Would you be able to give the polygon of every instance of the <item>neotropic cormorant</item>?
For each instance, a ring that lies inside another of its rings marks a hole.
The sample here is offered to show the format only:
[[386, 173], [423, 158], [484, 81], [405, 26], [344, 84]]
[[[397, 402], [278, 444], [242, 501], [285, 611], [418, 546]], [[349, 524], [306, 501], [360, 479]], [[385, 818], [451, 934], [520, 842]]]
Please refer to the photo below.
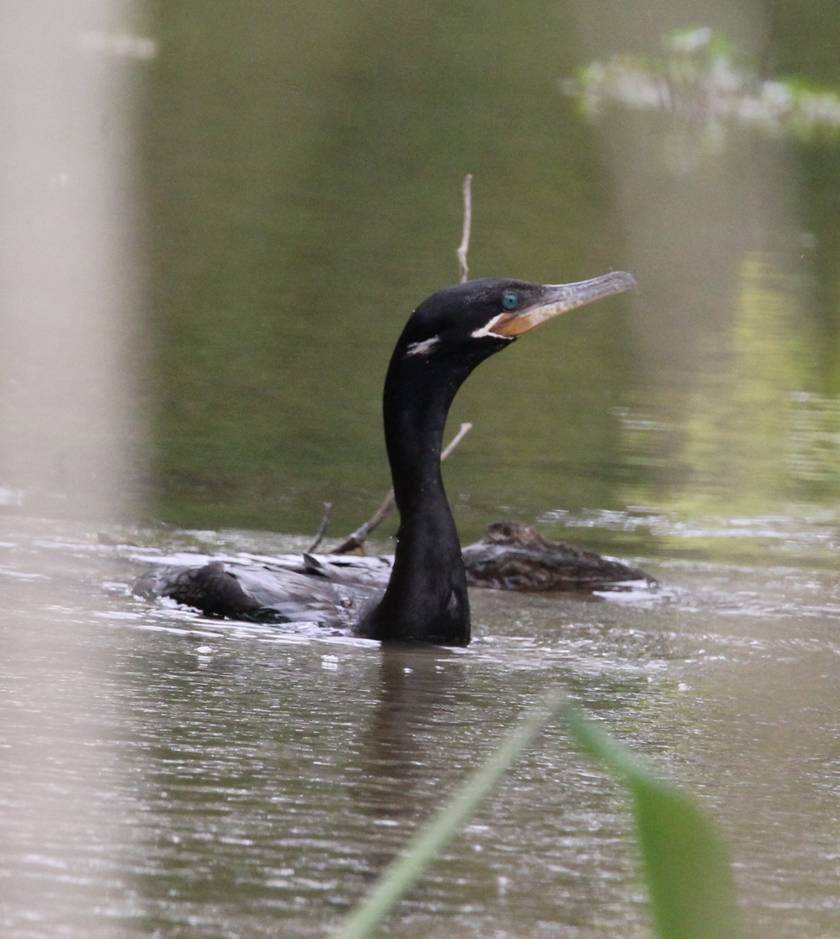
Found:
[[614, 272], [586, 281], [562, 285], [545, 285], [505, 279], [474, 280], [439, 291], [420, 304], [410, 317], [395, 346], [385, 380], [383, 408], [386, 444], [400, 521], [394, 562], [385, 592], [378, 597], [372, 586], [335, 575], [315, 562], [302, 572], [269, 565], [228, 569], [219, 561], [192, 568], [159, 568], [142, 577], [134, 589], [141, 594], [167, 596], [212, 615], [282, 622], [312, 620], [325, 624], [352, 625], [356, 634], [382, 640], [416, 641], [463, 646], [470, 642], [470, 615], [466, 581], [459, 540], [441, 478], [440, 459], [445, 419], [457, 390], [476, 366], [537, 326], [565, 312], [636, 286], [631, 274]]

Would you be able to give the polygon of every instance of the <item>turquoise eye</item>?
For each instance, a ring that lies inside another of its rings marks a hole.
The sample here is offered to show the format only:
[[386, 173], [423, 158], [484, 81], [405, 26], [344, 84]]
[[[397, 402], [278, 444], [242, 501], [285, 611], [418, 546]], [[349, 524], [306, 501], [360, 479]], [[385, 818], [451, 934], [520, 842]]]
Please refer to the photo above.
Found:
[[518, 307], [520, 300], [518, 295], [511, 291], [505, 291], [502, 295], [502, 305], [505, 310], [513, 310]]

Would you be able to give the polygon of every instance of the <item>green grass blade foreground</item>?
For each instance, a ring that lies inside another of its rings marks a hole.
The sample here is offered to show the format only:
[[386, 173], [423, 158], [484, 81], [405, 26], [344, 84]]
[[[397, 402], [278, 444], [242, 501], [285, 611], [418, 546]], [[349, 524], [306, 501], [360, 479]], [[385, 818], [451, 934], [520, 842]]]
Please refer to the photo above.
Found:
[[401, 856], [388, 866], [365, 899], [342, 921], [331, 935], [331, 939], [366, 939], [381, 922], [391, 909], [416, 881], [431, 861], [459, 831], [507, 770], [538, 735], [549, 721], [556, 716], [565, 705], [565, 696], [553, 691], [512, 730], [481, 766], [468, 776], [439, 812], [410, 839]]
[[582, 749], [604, 765], [622, 781], [632, 796], [638, 837], [655, 928], [660, 939], [732, 939], [739, 934], [734, 884], [725, 843], [713, 823], [707, 819], [689, 796], [658, 778], [640, 761], [577, 712], [570, 711], [568, 718], [572, 734]]
[[367, 939], [399, 900], [419, 878], [427, 866], [463, 826], [506, 771], [559, 711], [565, 711], [572, 734], [579, 747], [602, 764], [625, 785], [633, 800], [638, 837], [655, 928], [659, 939], [734, 939], [738, 934], [734, 885], [726, 846], [718, 831], [686, 794], [656, 777], [651, 770], [592, 723], [567, 705], [564, 695], [553, 691], [515, 727], [479, 768], [469, 775], [440, 811], [410, 839], [400, 857], [389, 865], [368, 894], [331, 934], [331, 939]]

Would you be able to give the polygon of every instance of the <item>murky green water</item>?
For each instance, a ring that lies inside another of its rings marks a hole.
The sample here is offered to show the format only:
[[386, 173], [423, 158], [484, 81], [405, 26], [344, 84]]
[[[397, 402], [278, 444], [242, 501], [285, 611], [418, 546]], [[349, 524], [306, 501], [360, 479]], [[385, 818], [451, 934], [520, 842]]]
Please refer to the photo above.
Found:
[[[90, 484], [70, 452], [56, 454], [54, 476], [32, 483], [0, 454], [0, 583], [5, 591], [2, 636], [0, 923], [9, 939], [50, 936], [315, 937], [352, 905], [408, 836], [548, 684], [558, 684], [625, 742], [694, 792], [731, 842], [748, 936], [840, 936], [840, 756], [837, 689], [840, 670], [840, 353], [837, 141], [790, 141], [733, 128], [721, 149], [678, 176], [668, 158], [668, 118], [660, 113], [610, 113], [592, 125], [557, 85], [580, 64], [615, 50], [649, 50], [686, 12], [661, 3], [634, 17], [625, 4], [610, 4], [606, 21], [570, 4], [273, 5], [181, 4], [158, 5], [142, 27], [158, 41], [158, 57], [134, 67], [144, 92], [142, 139], [148, 315], [135, 356], [146, 367], [137, 420], [123, 431], [150, 458], [125, 485], [142, 507], [124, 528], [58, 520], [67, 497]], [[546, 534], [636, 560], [662, 582], [659, 592], [590, 599], [475, 593], [476, 641], [466, 650], [381, 650], [376, 644], [295, 630], [216, 622], [130, 597], [125, 587], [151, 557], [176, 549], [300, 551], [316, 529], [324, 500], [334, 501], [332, 534], [344, 534], [370, 514], [388, 485], [378, 407], [383, 368], [406, 315], [423, 296], [454, 279], [462, 173], [475, 173], [472, 272], [559, 282], [618, 268], [634, 271], [640, 292], [567, 317], [484, 365], [461, 392], [451, 419], [476, 425], [446, 467], [446, 482], [465, 541], [500, 516], [538, 523]], [[615, 786], [579, 756], [554, 726], [403, 904], [389, 929], [400, 936], [595, 937], [648, 935], [627, 810]], [[815, 4], [796, 21], [750, 29], [745, 5], [720, 17], [748, 51], [767, 34], [769, 65], [839, 83], [836, 19]]]

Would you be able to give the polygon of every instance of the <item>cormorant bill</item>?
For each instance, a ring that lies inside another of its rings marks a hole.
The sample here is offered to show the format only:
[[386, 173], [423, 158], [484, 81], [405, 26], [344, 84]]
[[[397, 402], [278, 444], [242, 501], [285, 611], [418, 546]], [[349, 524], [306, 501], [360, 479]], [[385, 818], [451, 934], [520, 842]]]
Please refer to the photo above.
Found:
[[163, 567], [148, 572], [135, 583], [134, 592], [144, 596], [166, 596], [201, 610], [205, 615], [273, 622], [313, 621], [326, 626], [351, 626], [357, 634], [381, 640], [420, 642], [465, 646], [470, 642], [470, 617], [464, 566], [458, 536], [444, 490], [439, 464], [446, 414], [459, 387], [477, 365], [539, 325], [567, 311], [635, 287], [631, 274], [615, 272], [585, 281], [563, 285], [543, 285], [507, 279], [476, 280], [442, 290], [425, 300], [412, 314], [396, 344], [385, 380], [383, 407], [386, 444], [400, 521], [394, 562], [384, 594], [371, 606], [374, 588], [370, 580], [340, 574], [308, 555], [291, 569], [280, 563], [236, 564], [230, 571], [218, 559], [197, 567]]
[[383, 598], [361, 621], [360, 634], [383, 640], [416, 641], [465, 646], [470, 642], [470, 613], [461, 548], [441, 478], [440, 457], [445, 420], [457, 390], [475, 367], [527, 332], [565, 312], [635, 287], [634, 277], [624, 272], [614, 272], [582, 282], [560, 285], [543, 285], [514, 280], [494, 279], [474, 280], [433, 294], [414, 311], [397, 342], [386, 376], [383, 407], [386, 444], [400, 520], [393, 570]]

